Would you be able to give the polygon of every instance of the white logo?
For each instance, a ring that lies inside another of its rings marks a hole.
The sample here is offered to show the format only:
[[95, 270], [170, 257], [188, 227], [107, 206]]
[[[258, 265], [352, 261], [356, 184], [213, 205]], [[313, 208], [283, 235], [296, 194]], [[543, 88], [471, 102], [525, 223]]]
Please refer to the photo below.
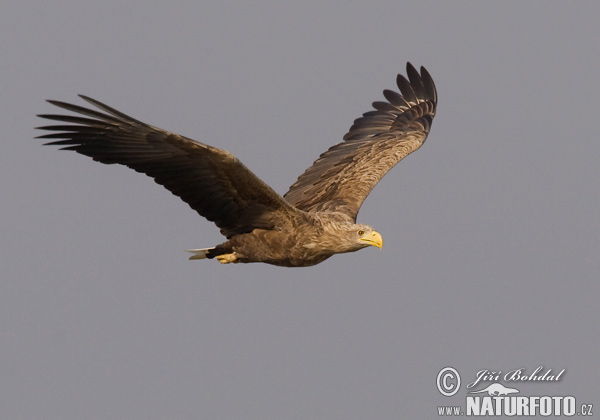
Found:
[[[500, 381], [511, 382], [547, 382], [559, 382], [567, 369], [562, 369], [556, 373], [551, 369], [544, 369], [542, 365], [538, 367], [529, 373], [523, 368], [509, 370], [505, 373], [500, 370], [479, 370], [474, 381], [466, 385], [464, 405], [445, 405], [437, 407], [439, 416], [564, 416], [593, 416], [593, 404], [578, 404], [574, 396], [570, 395], [550, 395], [535, 396], [521, 395], [521, 390], [503, 385]], [[460, 389], [461, 378], [457, 370], [451, 367], [445, 367], [438, 372], [437, 379], [437, 388], [442, 395], [449, 397], [456, 395]], [[471, 390], [480, 383], [484, 387], [476, 391]]]
[[511, 388], [508, 388], [499, 383], [494, 383], [483, 389], [478, 391], [473, 391], [469, 394], [475, 394], [480, 393], [487, 392], [489, 396], [504, 396], [515, 393], [519, 393], [519, 390]]

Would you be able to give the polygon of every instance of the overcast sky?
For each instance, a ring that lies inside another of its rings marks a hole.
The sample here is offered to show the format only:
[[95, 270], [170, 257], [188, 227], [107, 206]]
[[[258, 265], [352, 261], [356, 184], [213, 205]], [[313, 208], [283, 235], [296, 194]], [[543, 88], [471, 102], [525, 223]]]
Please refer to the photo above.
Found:
[[[544, 368], [567, 371], [558, 383], [501, 383], [521, 390], [520, 395], [573, 395], [579, 403], [595, 404], [600, 415], [599, 309], [600, 235], [600, 141], [597, 128], [600, 111], [600, 4], [593, 2], [208, 1], [182, 2], [111, 0], [102, 1], [4, 1], [0, 9], [3, 151], [0, 155], [0, 267], [0, 417], [8, 419], [436, 419], [438, 405], [463, 405], [476, 371]], [[223, 241], [217, 228], [147, 177], [123, 167], [101, 165], [83, 156], [42, 146], [33, 127], [46, 124], [34, 115], [56, 111], [45, 98], [84, 104], [75, 94], [86, 94], [150, 124], [229, 150], [281, 194], [320, 153], [341, 139], [353, 121], [382, 97], [382, 89], [395, 89], [396, 73], [405, 73], [405, 61], [428, 68], [437, 85], [440, 106], [427, 143], [388, 174], [368, 198], [357, 218], [380, 231], [386, 245], [334, 257], [313, 268], [289, 269], [257, 264], [222, 266], [215, 261], [189, 261], [185, 249], [213, 246]], [[443, 397], [436, 386], [436, 374], [449, 365], [462, 375], [462, 387], [454, 397]]]

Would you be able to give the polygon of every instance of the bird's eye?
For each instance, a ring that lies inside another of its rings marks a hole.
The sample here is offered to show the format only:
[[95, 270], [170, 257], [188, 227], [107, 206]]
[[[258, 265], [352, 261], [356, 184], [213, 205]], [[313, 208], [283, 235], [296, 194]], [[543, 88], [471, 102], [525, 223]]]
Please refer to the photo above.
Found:
[[358, 233], [359, 236], [363, 236], [365, 232], [363, 230], [359, 230]]

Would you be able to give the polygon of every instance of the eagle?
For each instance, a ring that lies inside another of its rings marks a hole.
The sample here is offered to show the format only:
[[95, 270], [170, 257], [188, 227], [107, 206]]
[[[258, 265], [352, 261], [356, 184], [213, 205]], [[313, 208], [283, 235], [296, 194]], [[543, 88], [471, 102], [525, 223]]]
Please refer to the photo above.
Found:
[[365, 113], [355, 121], [341, 142], [329, 148], [303, 173], [282, 197], [228, 151], [146, 124], [89, 97], [78, 95], [101, 111], [54, 100], [47, 100], [53, 105], [80, 115], [43, 114], [37, 116], [54, 121], [54, 125], [36, 127], [51, 132], [37, 137], [53, 140], [44, 144], [62, 146], [61, 150], [72, 150], [104, 164], [120, 164], [151, 177], [205, 218], [215, 223], [227, 240], [213, 247], [187, 250], [193, 253], [190, 259], [216, 259], [223, 264], [261, 262], [278, 266], [295, 267], [313, 266], [336, 254], [356, 251], [369, 246], [383, 247], [382, 236], [369, 225], [356, 223], [357, 215], [363, 202], [380, 179], [403, 158], [420, 148], [426, 140], [436, 111], [437, 95], [432, 77], [424, 67], [418, 71], [407, 62], [407, 78], [399, 74], [396, 80], [400, 93], [390, 90], [382, 91], [386, 100], [372, 103], [374, 110]]

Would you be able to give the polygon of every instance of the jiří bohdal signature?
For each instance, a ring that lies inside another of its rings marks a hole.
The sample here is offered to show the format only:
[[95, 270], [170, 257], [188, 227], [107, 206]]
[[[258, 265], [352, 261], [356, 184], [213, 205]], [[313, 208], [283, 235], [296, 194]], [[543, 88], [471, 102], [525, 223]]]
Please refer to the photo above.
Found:
[[526, 369], [522, 368], [511, 370], [503, 375], [502, 371], [482, 370], [476, 373], [476, 380], [466, 385], [469, 389], [474, 387], [481, 382], [497, 382], [501, 380], [508, 382], [555, 382], [560, 380], [566, 369], [562, 369], [559, 373], [554, 373], [551, 369], [547, 369], [544, 373], [540, 373], [544, 370], [544, 366], [539, 366], [530, 374], [526, 372]]

